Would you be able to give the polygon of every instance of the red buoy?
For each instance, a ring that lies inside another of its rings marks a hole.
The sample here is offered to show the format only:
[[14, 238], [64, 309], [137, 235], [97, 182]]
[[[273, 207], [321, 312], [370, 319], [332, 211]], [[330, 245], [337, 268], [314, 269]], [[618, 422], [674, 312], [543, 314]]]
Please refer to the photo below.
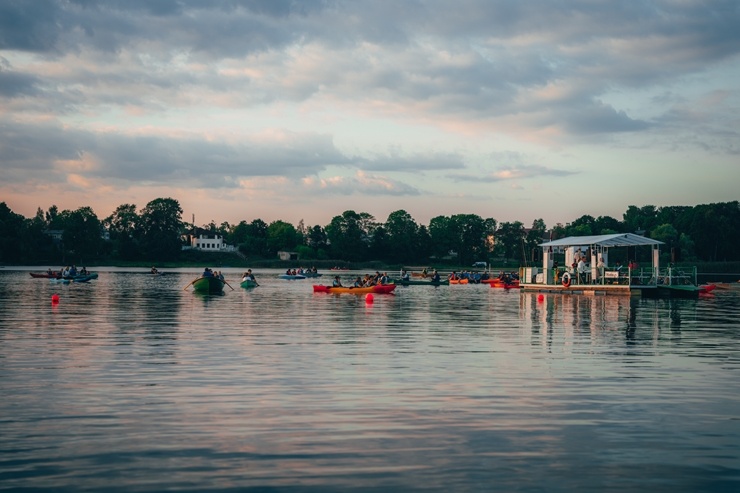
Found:
[[52, 295], [51, 298], [52, 303], [58, 303], [59, 301], [59, 295], [55, 293], [55, 294]]
[[373, 295], [372, 293], [368, 293], [365, 298], [366, 303], [371, 304], [369, 303], [373, 303], [374, 299]]

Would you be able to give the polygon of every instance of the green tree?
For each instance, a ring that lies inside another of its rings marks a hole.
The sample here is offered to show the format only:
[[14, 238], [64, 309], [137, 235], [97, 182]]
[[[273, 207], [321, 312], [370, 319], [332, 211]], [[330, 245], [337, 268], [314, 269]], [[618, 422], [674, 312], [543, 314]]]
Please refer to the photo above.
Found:
[[737, 247], [737, 242], [740, 238], [740, 209], [738, 201], [728, 203], [708, 204], [699, 205], [694, 208], [690, 234], [695, 244], [697, 257], [705, 261], [735, 260], [740, 257]]
[[179, 257], [182, 245], [181, 234], [183, 229], [182, 210], [178, 201], [171, 198], [158, 198], [149, 202], [140, 213], [140, 224], [141, 244], [144, 255], [153, 260], [173, 260]]
[[62, 225], [59, 221], [59, 211], [57, 205], [52, 205], [45, 214], [45, 218], [46, 224], [48, 229], [62, 229]]
[[25, 227], [24, 222], [25, 218], [21, 215], [15, 213], [9, 208], [5, 202], [0, 202], [0, 261], [7, 263], [19, 263], [23, 258], [24, 245], [21, 244], [19, 234]]
[[249, 229], [249, 226], [246, 221], [242, 220], [236, 225], [231, 227], [227, 236], [227, 243], [235, 245], [239, 245], [244, 242], [247, 237]]
[[654, 228], [651, 233], [650, 237], [665, 244], [662, 248], [663, 251], [669, 253], [671, 257], [671, 261], [676, 261], [680, 260], [680, 253], [679, 240], [680, 234], [672, 224], [663, 224]]
[[651, 231], [656, 224], [657, 220], [657, 210], [655, 206], [651, 205], [647, 205], [639, 208], [631, 204], [623, 216], [623, 220], [625, 231], [628, 232], [635, 233], [644, 231], [646, 235]]
[[681, 232], [679, 239], [680, 252], [678, 260], [689, 260], [695, 258], [695, 245], [693, 241], [689, 235]]
[[50, 236], [46, 234], [47, 228], [44, 213], [42, 209], [38, 208], [35, 216], [30, 219], [24, 219], [24, 224], [18, 233], [19, 243], [22, 249], [22, 256], [24, 261], [39, 262], [43, 262], [53, 264], [57, 264], [61, 261], [60, 252]]
[[246, 255], [265, 257], [269, 256], [269, 252], [267, 240], [267, 232], [268, 226], [262, 219], [255, 219], [247, 225], [244, 239], [239, 245], [240, 251]]
[[541, 259], [541, 248], [538, 246], [543, 242], [543, 238], [546, 232], [546, 225], [543, 219], [537, 219], [533, 221], [532, 228], [526, 233], [525, 244], [525, 250], [526, 256], [525, 260], [534, 263]]
[[325, 229], [318, 225], [308, 228], [306, 242], [309, 247], [313, 248], [318, 251], [321, 250], [325, 250], [327, 247], [327, 235]]
[[525, 238], [525, 231], [522, 222], [514, 221], [516, 222], [509, 222], [501, 223], [496, 233], [496, 251], [502, 255], [507, 259], [522, 259], [521, 253]]
[[619, 233], [624, 232], [624, 225], [618, 220], [612, 217], [608, 216], [599, 216], [594, 222], [592, 228], [593, 234], [598, 235], [602, 235]]
[[574, 221], [567, 226], [567, 236], [587, 236], [595, 234], [594, 231], [595, 220], [592, 216], [588, 215], [584, 215]]
[[430, 233], [428, 228], [424, 225], [420, 225], [417, 235], [417, 254], [416, 258], [420, 261], [426, 261], [431, 256], [432, 248], [432, 241]]
[[482, 259], [488, 260], [493, 248], [493, 240], [496, 229], [496, 221], [490, 218], [484, 219], [477, 215], [471, 214], [458, 214], [450, 217], [438, 216], [431, 219], [429, 226], [429, 234], [431, 241], [431, 254], [443, 259], [452, 253], [456, 254], [458, 263], [465, 265], [471, 264]]
[[118, 206], [112, 214], [103, 220], [103, 224], [108, 230], [113, 247], [114, 254], [125, 260], [132, 260], [139, 257], [139, 242], [137, 238], [140, 218], [137, 213], [135, 204], [123, 204]]
[[384, 230], [387, 234], [387, 245], [383, 247], [385, 251], [386, 258], [391, 262], [405, 263], [414, 261], [419, 258], [419, 226], [410, 214], [403, 210], [398, 210], [390, 214], [387, 219], [384, 226]]
[[373, 216], [366, 213], [357, 213], [351, 210], [347, 210], [340, 216], [335, 216], [325, 228], [330, 246], [331, 255], [337, 259], [356, 261], [367, 259], [368, 246], [370, 241], [370, 233], [368, 230], [373, 224]]
[[431, 219], [429, 225], [428, 232], [430, 239], [431, 246], [430, 250], [432, 255], [438, 258], [445, 258], [453, 251], [457, 242], [458, 233], [456, 227], [451, 218], [447, 216], [436, 216]]
[[451, 217], [452, 230], [456, 236], [456, 241], [455, 250], [457, 253], [459, 263], [463, 265], [471, 264], [481, 258], [487, 258], [488, 254], [487, 247], [487, 241], [489, 234], [489, 225], [484, 219], [477, 215], [473, 214], [458, 214]]
[[267, 228], [267, 246], [272, 256], [276, 255], [278, 251], [287, 250], [293, 251], [301, 242], [302, 238], [293, 225], [281, 220], [275, 220]]
[[101, 232], [102, 230], [100, 222], [97, 216], [90, 207], [82, 207], [74, 211], [63, 210], [59, 218], [63, 226], [64, 231], [63, 236], [63, 242], [65, 251], [71, 255], [70, 260], [74, 262], [86, 262], [98, 256], [100, 252], [102, 244]]
[[557, 223], [552, 229], [551, 236], [551, 240], [561, 239], [568, 236], [566, 227], [561, 223]]

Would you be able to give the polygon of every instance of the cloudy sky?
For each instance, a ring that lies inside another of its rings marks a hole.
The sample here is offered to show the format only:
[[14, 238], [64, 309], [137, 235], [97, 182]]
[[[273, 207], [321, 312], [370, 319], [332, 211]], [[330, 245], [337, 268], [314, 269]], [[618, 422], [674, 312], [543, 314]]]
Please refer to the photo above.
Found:
[[529, 225], [539, 217], [549, 226], [585, 215], [621, 217], [629, 205], [687, 205], [740, 200], [740, 1], [656, 0], [648, 1], [546, 0], [221, 0], [3, 0], [0, 4], [0, 201], [27, 218], [53, 205], [72, 210], [89, 205], [102, 220], [125, 202], [141, 208], [157, 197], [177, 198], [188, 221], [194, 214], [197, 224], [262, 220], [324, 225], [346, 210], [369, 213], [384, 222], [390, 213], [403, 208], [422, 225], [437, 215], [470, 214]]

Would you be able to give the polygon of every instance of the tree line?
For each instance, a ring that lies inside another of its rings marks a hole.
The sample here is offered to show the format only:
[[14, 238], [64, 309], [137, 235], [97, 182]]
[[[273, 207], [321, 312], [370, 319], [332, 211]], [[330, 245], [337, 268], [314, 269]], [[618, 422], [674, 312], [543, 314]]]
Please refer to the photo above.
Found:
[[331, 260], [350, 262], [380, 261], [390, 265], [406, 265], [432, 262], [468, 265], [478, 261], [510, 260], [524, 265], [537, 263], [541, 258], [540, 242], [563, 237], [633, 232], [664, 242], [661, 252], [669, 261], [740, 261], [740, 205], [738, 201], [692, 206], [629, 206], [620, 220], [607, 216], [595, 217], [584, 215], [565, 225], [558, 223], [549, 229], [542, 219], [535, 219], [529, 228], [519, 221], [503, 222], [473, 214], [459, 214], [433, 217], [427, 225], [420, 224], [405, 210], [393, 211], [383, 223], [367, 212], [346, 211], [332, 218], [329, 224], [306, 226], [302, 220], [296, 225], [278, 219], [268, 224], [261, 219], [243, 220], [237, 224], [211, 222], [200, 226], [183, 222], [180, 202], [171, 198], [157, 198], [138, 211], [136, 204], [121, 204], [107, 217], [100, 219], [90, 207], [60, 211], [54, 204], [45, 211], [39, 207], [34, 217], [27, 218], [13, 212], [5, 202], [0, 203], [0, 264], [91, 264], [117, 261], [176, 262], [182, 258], [188, 235], [220, 235], [250, 260], [276, 258], [278, 250], [298, 252], [300, 261]]

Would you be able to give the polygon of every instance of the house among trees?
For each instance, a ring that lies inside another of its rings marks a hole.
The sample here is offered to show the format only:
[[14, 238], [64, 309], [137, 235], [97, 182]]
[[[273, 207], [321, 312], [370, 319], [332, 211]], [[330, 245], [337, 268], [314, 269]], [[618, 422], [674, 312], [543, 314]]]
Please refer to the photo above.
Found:
[[190, 246], [183, 246], [183, 250], [195, 250], [207, 252], [236, 252], [236, 246], [226, 244], [223, 237], [217, 234], [213, 235], [201, 234], [197, 236], [190, 236]]
[[280, 260], [287, 261], [294, 261], [298, 260], [298, 253], [296, 252], [282, 251], [278, 251], [278, 256]]

